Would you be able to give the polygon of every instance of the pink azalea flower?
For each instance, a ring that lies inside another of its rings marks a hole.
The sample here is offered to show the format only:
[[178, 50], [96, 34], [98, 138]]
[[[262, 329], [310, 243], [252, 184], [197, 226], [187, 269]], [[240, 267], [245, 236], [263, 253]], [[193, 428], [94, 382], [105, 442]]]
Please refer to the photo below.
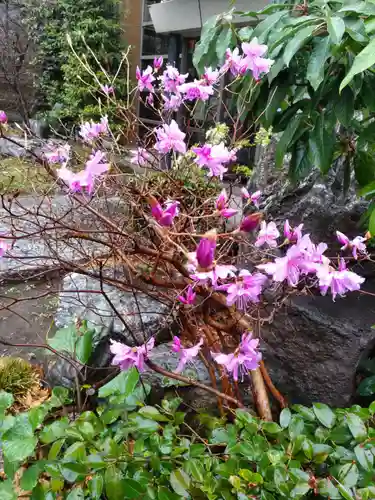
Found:
[[244, 64], [244, 58], [240, 55], [238, 47], [237, 47], [232, 51], [228, 48], [225, 55], [225, 62], [221, 70], [222, 72], [226, 72], [229, 70], [233, 76], [237, 77], [239, 75], [243, 75], [246, 71], [246, 64]]
[[340, 244], [342, 244], [341, 250], [351, 249], [354, 259], [358, 260], [358, 253], [362, 255], [367, 255], [367, 249], [365, 244], [366, 238], [359, 236], [356, 237], [351, 241], [346, 235], [339, 231], [336, 231], [337, 238]]
[[110, 167], [109, 163], [102, 163], [105, 158], [105, 153], [98, 151], [91, 155], [86, 164], [84, 169], [77, 173], [72, 172], [64, 166], [57, 170], [58, 177], [64, 181], [69, 187], [71, 191], [78, 192], [86, 189], [89, 194], [91, 194], [94, 186], [95, 180], [103, 174], [108, 171]]
[[188, 101], [192, 101], [197, 100], [207, 101], [211, 95], [213, 95], [214, 91], [212, 85], [203, 85], [200, 81], [196, 80], [193, 82], [185, 83], [181, 85], [177, 86], [177, 90], [180, 94], [184, 95], [184, 99]]
[[249, 302], [255, 303], [259, 302], [259, 297], [262, 291], [263, 286], [267, 280], [266, 276], [260, 273], [251, 274], [248, 270], [241, 270], [235, 283], [221, 285], [216, 289], [221, 290], [225, 290], [227, 293], [227, 305], [231, 307], [234, 303], [239, 310], [246, 310], [247, 306]]
[[253, 203], [258, 209], [259, 207], [259, 201], [262, 195], [262, 192], [259, 190], [250, 195], [249, 191], [244, 187], [242, 187], [241, 191], [243, 198], [247, 199]]
[[164, 61], [162, 56], [158, 57], [155, 57], [154, 59], [153, 66], [155, 71], [158, 71], [162, 66]]
[[199, 342], [194, 346], [190, 348], [182, 348], [181, 342], [179, 338], [175, 336], [173, 340], [172, 351], [180, 354], [180, 360], [178, 365], [175, 371], [177, 373], [181, 373], [187, 363], [191, 363], [198, 355], [202, 345], [203, 345], [203, 339], [201, 338]]
[[130, 152], [133, 157], [130, 161], [134, 164], [137, 164], [142, 167], [145, 167], [151, 158], [151, 156], [145, 148], [139, 147], [135, 150], [131, 151]]
[[232, 209], [228, 208], [228, 197], [225, 189], [223, 189], [220, 194], [215, 203], [217, 212], [220, 215], [225, 218], [229, 218], [236, 214], [238, 212], [236, 209]]
[[151, 107], [154, 105], [154, 94], [152, 93], [148, 93], [148, 95], [147, 95], [145, 100], [147, 105]]
[[162, 99], [164, 100], [164, 110], [177, 112], [180, 107], [182, 103], [182, 96], [173, 94], [168, 97], [164, 96], [166, 95], [162, 95]]
[[206, 269], [212, 266], [214, 259], [215, 255], [216, 243], [216, 238], [202, 238], [200, 241], [196, 250], [196, 259], [198, 264], [202, 269]]
[[62, 164], [67, 163], [68, 159], [69, 161], [70, 152], [71, 148], [69, 144], [66, 144], [62, 146], [58, 146], [57, 148], [51, 149], [53, 146], [47, 151], [45, 152], [44, 153], [49, 163], [60, 163]]
[[360, 289], [361, 285], [366, 279], [353, 272], [347, 270], [345, 262], [342, 258], [337, 271], [329, 265], [321, 265], [317, 272], [317, 276], [319, 280], [319, 286], [322, 295], [326, 295], [327, 291], [331, 289], [332, 297], [334, 301], [337, 295], [344, 296], [349, 291], [355, 291]]
[[0, 110], [0, 124], [7, 124], [8, 119], [6, 113], [2, 110]]
[[84, 141], [89, 142], [103, 134], [106, 134], [108, 131], [108, 118], [105, 116], [101, 118], [100, 123], [94, 123], [91, 119], [91, 122], [86, 122], [81, 125], [79, 134], [83, 139]]
[[206, 66], [205, 71], [205, 72], [203, 75], [203, 79], [207, 85], [213, 85], [218, 80], [220, 73], [218, 70], [212, 70], [212, 68], [211, 67], [207, 68]]
[[171, 66], [173, 65], [168, 64], [166, 69], [160, 79], [164, 88], [166, 92], [173, 93], [178, 93], [177, 86], [184, 84], [186, 79], [190, 74], [180, 74], [176, 67]]
[[172, 120], [170, 124], [171, 125], [165, 124], [161, 127], [156, 129], [157, 141], [155, 147], [159, 152], [165, 154], [172, 150], [183, 154], [186, 153], [186, 145], [184, 141], [186, 134], [181, 131], [178, 126], [175, 120]]
[[254, 213], [247, 216], [242, 220], [239, 229], [239, 231], [247, 232], [251, 232], [252, 231], [258, 227], [262, 217], [262, 214], [258, 212], [259, 213]]
[[186, 305], [193, 305], [196, 299], [196, 294], [191, 286], [189, 286], [186, 291], [185, 295], [179, 295], [177, 298], [180, 302]]
[[113, 86], [109, 86], [106, 84], [102, 85], [100, 85], [100, 88], [103, 93], [108, 96], [111, 94], [114, 94], [114, 90]]
[[171, 226], [175, 217], [177, 216], [178, 210], [179, 202], [175, 201], [174, 202], [170, 201], [163, 210], [162, 206], [157, 202], [157, 200], [152, 197], [150, 197], [151, 212], [153, 216], [160, 226], [167, 227]]
[[280, 258], [276, 258], [273, 262], [257, 265], [257, 268], [264, 271], [269, 275], [271, 275], [273, 280], [277, 282], [282, 282], [286, 280], [290, 286], [294, 287], [298, 284], [301, 272], [300, 265], [303, 258], [300, 250], [295, 245], [288, 250], [286, 256]]
[[112, 361], [112, 365], [118, 365], [122, 371], [127, 370], [132, 367], [136, 367], [140, 373], [145, 370], [145, 360], [147, 360], [148, 354], [154, 347], [155, 341], [152, 336], [148, 342], [138, 347], [130, 347], [122, 343], [111, 340], [111, 344], [110, 349], [111, 353], [115, 355]]
[[215, 145], [206, 144], [201, 147], [193, 147], [192, 150], [197, 156], [195, 162], [201, 167], [207, 167], [209, 170], [208, 177], [218, 177], [222, 180], [223, 175], [228, 169], [222, 165], [234, 161], [236, 158], [236, 151], [231, 151], [222, 143]]
[[277, 247], [277, 239], [280, 235], [275, 223], [273, 222], [269, 222], [268, 225], [265, 221], [261, 221], [261, 228], [258, 234], [255, 244], [256, 247], [260, 247], [266, 244], [270, 247], [273, 248]]
[[303, 224], [302, 224], [292, 229], [287, 218], [284, 224], [284, 235], [287, 240], [291, 243], [294, 243], [299, 241], [302, 237], [302, 232]]
[[255, 80], [259, 80], [261, 74], [268, 73], [270, 68], [274, 61], [270, 59], [267, 59], [260, 57], [265, 54], [267, 50], [267, 46], [259, 44], [256, 37], [250, 43], [242, 42], [242, 49], [245, 55], [244, 63], [252, 72]]
[[231, 265], [221, 265], [215, 264], [212, 269], [205, 271], [197, 271], [190, 276], [193, 280], [197, 281], [201, 284], [206, 284], [211, 282], [214, 287], [216, 287], [219, 279], [222, 280], [235, 277], [235, 274], [237, 270], [235, 266]]
[[149, 64], [146, 69], [142, 72], [141, 71], [137, 65], [136, 72], [136, 78], [138, 82], [138, 90], [141, 92], [145, 90], [147, 90], [154, 93], [154, 89], [152, 84], [155, 80], [155, 78], [152, 73], [153, 73], [153, 69]]
[[225, 367], [228, 373], [232, 374], [234, 380], [238, 382], [239, 375], [242, 374], [242, 379], [249, 371], [257, 369], [262, 358], [262, 354], [258, 351], [259, 339], [253, 339], [251, 331], [248, 333], [242, 335], [241, 341], [238, 347], [234, 353], [226, 354], [210, 352], [216, 363]]

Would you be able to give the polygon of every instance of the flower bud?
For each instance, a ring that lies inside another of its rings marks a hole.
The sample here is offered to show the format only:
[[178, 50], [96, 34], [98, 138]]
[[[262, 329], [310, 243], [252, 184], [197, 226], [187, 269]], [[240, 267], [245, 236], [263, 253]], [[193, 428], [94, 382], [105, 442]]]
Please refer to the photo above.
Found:
[[205, 269], [211, 267], [213, 263], [216, 245], [216, 239], [214, 240], [207, 238], [202, 238], [200, 241], [196, 251], [196, 255], [197, 261], [200, 267]]
[[0, 124], [6, 124], [8, 120], [6, 113], [2, 110], [0, 110]]
[[262, 214], [260, 212], [256, 212], [256, 213], [251, 214], [243, 219], [240, 225], [240, 231], [249, 232], [250, 232], [257, 228], [262, 218]]

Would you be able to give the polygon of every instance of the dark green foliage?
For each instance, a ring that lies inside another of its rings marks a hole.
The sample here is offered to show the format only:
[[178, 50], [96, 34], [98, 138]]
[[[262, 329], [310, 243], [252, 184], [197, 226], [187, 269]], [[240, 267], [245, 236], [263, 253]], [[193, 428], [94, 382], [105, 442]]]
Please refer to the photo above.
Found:
[[[98, 119], [103, 113], [98, 104], [98, 96], [106, 104], [106, 98], [100, 93], [94, 73], [101, 84], [110, 84], [102, 69], [113, 79], [122, 58], [123, 36], [119, 24], [119, 4], [117, 0], [104, 0], [100, 2], [93, 0], [60, 0], [56, 2], [41, 2], [34, 0], [29, 0], [26, 22], [29, 30], [29, 34], [37, 49], [36, 64], [41, 74], [37, 82], [40, 102], [38, 107], [51, 118], [62, 120], [67, 125], [72, 125], [84, 118]], [[115, 83], [117, 96], [121, 96], [124, 86], [120, 75], [119, 80]], [[111, 116], [111, 109], [105, 111]], [[67, 38], [71, 38], [71, 47]]]
[[[193, 499], [255, 499], [268, 500], [309, 498], [363, 500], [374, 498], [375, 487], [374, 402], [367, 410], [358, 406], [334, 410], [323, 404], [316, 404], [309, 408], [299, 405], [283, 410], [278, 423], [261, 421], [245, 410], [237, 410], [231, 423], [210, 415], [200, 415], [201, 424], [191, 433], [191, 426], [185, 426], [186, 414], [180, 410], [181, 398], [164, 399], [160, 406], [148, 406], [145, 399], [150, 387], [137, 385], [138, 372], [134, 369], [122, 373], [100, 390], [102, 405], [95, 411], [85, 411], [74, 420], [59, 416], [48, 420], [54, 409], [66, 403], [66, 391], [55, 389], [51, 401], [15, 417], [4, 415], [12, 402], [12, 396], [0, 391], [0, 432], [8, 479], [0, 483], [1, 499], [16, 499], [11, 482], [15, 472], [25, 460], [27, 464], [20, 481], [21, 488], [32, 491], [32, 499], [94, 499], [121, 500], [126, 499], [163, 500], [184, 498]], [[44, 458], [36, 459], [35, 453], [38, 448]]]

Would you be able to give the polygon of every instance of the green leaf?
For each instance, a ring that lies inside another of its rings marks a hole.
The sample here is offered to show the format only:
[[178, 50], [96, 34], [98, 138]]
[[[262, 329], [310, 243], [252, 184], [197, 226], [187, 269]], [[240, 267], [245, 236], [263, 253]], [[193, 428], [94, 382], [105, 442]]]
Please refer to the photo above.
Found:
[[104, 484], [104, 480], [102, 475], [96, 474], [88, 481], [87, 485], [90, 495], [93, 500], [100, 500], [103, 490]]
[[77, 329], [74, 324], [63, 328], [56, 331], [55, 335], [51, 338], [47, 338], [47, 342], [51, 347], [59, 352], [66, 353], [73, 355], [75, 351], [76, 342], [78, 337], [77, 334]]
[[263, 431], [268, 434], [276, 434], [282, 431], [281, 427], [276, 423], [274, 422], [262, 422], [262, 424], [261, 426]]
[[348, 87], [346, 87], [341, 94], [338, 95], [338, 99], [334, 105], [334, 111], [337, 117], [341, 124], [342, 124], [346, 127], [350, 127], [352, 123], [353, 119], [354, 111], [354, 103], [355, 97], [353, 91]]
[[188, 490], [190, 486], [190, 479], [188, 475], [181, 469], [176, 469], [171, 472], [170, 477], [170, 483], [174, 491], [181, 497], [187, 498], [189, 495]]
[[366, 33], [365, 26], [363, 19], [347, 18], [345, 20], [346, 27], [346, 31], [352, 39], [359, 43], [367, 43], [369, 39]]
[[314, 24], [301, 29], [287, 44], [284, 51], [283, 56], [284, 63], [288, 67], [291, 60], [300, 48], [309, 40], [313, 33], [316, 28], [316, 24]]
[[123, 371], [113, 379], [109, 382], [99, 389], [98, 393], [99, 397], [107, 397], [114, 394], [120, 394], [126, 397], [130, 395], [134, 390], [138, 382], [139, 378], [139, 374], [136, 368], [130, 368], [129, 370]]
[[315, 414], [314, 414], [313, 410], [305, 406], [296, 404], [292, 406], [292, 409], [297, 412], [306, 420], [310, 422], [315, 422], [316, 420]]
[[145, 406], [140, 409], [138, 413], [144, 417], [153, 420], [158, 421], [162, 421], [166, 422], [169, 421], [168, 417], [167, 417], [161, 413], [158, 409], [152, 406]]
[[27, 491], [32, 490], [36, 485], [38, 481], [39, 475], [42, 469], [43, 469], [43, 465], [39, 463], [36, 463], [30, 467], [25, 470], [24, 471], [21, 478], [20, 482], [20, 486], [22, 490]]
[[[371, 235], [375, 235], [375, 208], [374, 208], [371, 213], [369, 220], [369, 228], [368, 228], [371, 234]], [[365, 388], [362, 388], [362, 394]], [[370, 391], [371, 390], [369, 386], [368, 391]], [[370, 396], [372, 394], [371, 392]], [[368, 377], [371, 378], [373, 377]]]
[[284, 157], [287, 152], [289, 146], [292, 142], [295, 134], [299, 127], [304, 115], [302, 113], [298, 113], [292, 117], [282, 135], [277, 144], [275, 154], [275, 164], [278, 169], [282, 167]]
[[350, 488], [354, 487], [357, 484], [359, 477], [358, 469], [355, 463], [348, 463], [341, 466], [338, 471], [338, 479], [345, 487]]
[[354, 498], [351, 494], [346, 487], [339, 482], [337, 480], [337, 488], [341, 495], [345, 500], [354, 500]]
[[306, 77], [315, 91], [316, 91], [324, 79], [325, 71], [325, 63], [330, 55], [330, 41], [329, 37], [315, 39], [313, 43], [314, 48], [311, 54], [307, 68]]
[[354, 166], [356, 179], [360, 186], [364, 186], [366, 187], [374, 181], [375, 175], [375, 157], [370, 152], [362, 151], [357, 149], [356, 154], [354, 157]]
[[85, 495], [81, 487], [79, 486], [71, 490], [67, 497], [66, 496], [66, 500], [84, 500]]
[[13, 404], [14, 400], [14, 398], [12, 394], [1, 390], [0, 393], [0, 412], [3, 412]]
[[308, 482], [299, 482], [301, 483], [297, 483], [295, 487], [292, 490], [290, 494], [292, 499], [295, 498], [300, 498], [306, 494], [311, 488]]
[[297, 415], [293, 415], [290, 422], [288, 429], [290, 437], [293, 441], [295, 439], [302, 434], [303, 434], [304, 428], [304, 422], [301, 416]]
[[233, 34], [231, 26], [224, 26], [216, 42], [216, 52], [218, 59], [219, 64], [222, 64], [224, 61], [225, 55], [227, 48], [231, 48], [232, 45], [231, 42]]
[[76, 357], [81, 363], [86, 364], [89, 360], [92, 353], [93, 347], [93, 341], [95, 333], [95, 330], [86, 330], [83, 335], [79, 336], [76, 345]]
[[190, 459], [185, 463], [184, 468], [185, 472], [190, 475], [197, 481], [201, 483], [203, 483], [205, 478], [205, 470], [203, 465], [201, 461], [197, 459]]
[[265, 107], [265, 111], [261, 118], [264, 124], [265, 128], [267, 128], [271, 126], [274, 119], [276, 115], [277, 111], [280, 107], [282, 102], [284, 101], [288, 91], [288, 86], [284, 85], [277, 85], [270, 89], [268, 99]]
[[246, 26], [242, 28], [237, 32], [237, 35], [240, 39], [241, 41], [248, 42], [252, 37], [253, 32], [253, 28], [249, 27], [250, 26]]
[[344, 5], [338, 12], [353, 12], [366, 15], [375, 15], [375, 5], [371, 4], [372, 3], [364, 2], [361, 1], [356, 3], [352, 3], [348, 5]]
[[373, 467], [374, 460], [374, 456], [371, 452], [370, 450], [365, 449], [364, 445], [358, 444], [354, 449], [355, 454], [357, 459], [359, 463], [364, 469], [368, 471], [372, 471]]
[[312, 460], [313, 456], [313, 448], [312, 443], [309, 439], [305, 438], [302, 443], [302, 449], [306, 457], [310, 460]]
[[124, 485], [123, 480], [124, 480], [122, 472], [117, 468], [113, 465], [111, 465], [106, 469], [104, 481], [106, 497], [110, 500], [124, 500]]
[[41, 405], [30, 409], [28, 413], [29, 420], [33, 430], [37, 429], [43, 422], [45, 418], [48, 413], [48, 407], [46, 407], [42, 405]]
[[11, 480], [7, 479], [9, 480], [2, 482], [0, 482], [0, 496], [1, 500], [17, 500], [17, 495], [15, 491]]
[[285, 408], [281, 411], [280, 416], [280, 426], [283, 428], [287, 428], [289, 425], [291, 418], [291, 412], [289, 408]]
[[167, 488], [163, 486], [159, 486], [158, 489], [158, 500], [178, 500], [180, 497], [177, 495], [173, 493]]
[[2, 442], [2, 447], [4, 455], [9, 462], [23, 462], [25, 459], [33, 454], [38, 441], [36, 437], [26, 437], [22, 438], [18, 437], [19, 438], [12, 438], [8, 439], [4, 438]]
[[282, 10], [268, 16], [258, 24], [254, 29], [253, 34], [253, 38], [257, 37], [259, 43], [263, 43], [266, 39], [269, 32], [275, 28], [275, 27], [281, 19], [289, 14], [289, 10]]
[[345, 31], [345, 24], [344, 20], [340, 17], [337, 16], [327, 17], [327, 29], [330, 36], [334, 44], [340, 44]]
[[374, 415], [375, 413], [375, 401], [374, 401], [370, 404], [369, 409], [369, 411], [371, 415]]
[[60, 420], [58, 420], [49, 425], [45, 426], [40, 433], [40, 440], [44, 443], [48, 444], [53, 442], [64, 437], [65, 437], [66, 431], [69, 425], [68, 417], [65, 417]]
[[216, 34], [218, 29], [218, 25], [217, 27], [219, 16], [213, 16], [206, 21], [203, 26], [201, 33], [200, 41], [196, 45], [193, 57], [193, 65], [197, 70], [199, 74], [202, 72], [201, 63], [202, 58], [207, 54], [208, 49]]
[[48, 456], [48, 460], [50, 460], [52, 461], [56, 459], [60, 452], [65, 442], [65, 439], [59, 439], [53, 443], [49, 451]]
[[335, 131], [334, 124], [334, 120], [332, 120], [332, 114], [327, 116], [326, 112], [322, 111], [319, 116], [315, 125], [309, 136], [309, 143], [310, 149], [313, 159], [313, 163], [320, 168], [321, 172], [325, 174], [329, 171], [332, 163], [335, 143], [334, 137]]
[[147, 488], [147, 484], [142, 484], [138, 481], [134, 480], [135, 479], [125, 478], [127, 479], [123, 479], [122, 483], [124, 491], [124, 497], [122, 498], [137, 499], [142, 498], [143, 494], [145, 493]]
[[353, 436], [356, 440], [363, 440], [367, 438], [367, 429], [364, 423], [361, 418], [356, 415], [352, 413], [348, 413], [347, 416], [347, 423], [351, 432]]
[[148, 434], [151, 434], [158, 431], [159, 429], [159, 425], [156, 421], [149, 419], [144, 418], [140, 415], [134, 414], [132, 414], [129, 419], [129, 423], [133, 426], [135, 430]]
[[319, 420], [321, 424], [328, 428], [332, 428], [335, 423], [336, 419], [335, 415], [331, 409], [326, 405], [322, 403], [317, 403], [313, 404], [313, 410], [317, 419]]
[[339, 499], [341, 498], [339, 492], [330, 479], [323, 479], [318, 482], [318, 488], [319, 494], [332, 499]]
[[367, 46], [356, 56], [354, 60], [351, 68], [346, 76], [342, 82], [340, 86], [340, 92], [351, 82], [355, 75], [359, 74], [372, 67], [375, 63], [375, 38], [373, 38]]

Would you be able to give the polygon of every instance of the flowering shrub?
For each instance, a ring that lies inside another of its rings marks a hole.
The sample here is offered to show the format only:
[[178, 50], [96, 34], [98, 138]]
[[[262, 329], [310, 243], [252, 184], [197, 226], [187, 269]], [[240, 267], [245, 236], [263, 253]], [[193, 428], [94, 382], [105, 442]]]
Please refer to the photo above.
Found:
[[184, 411], [180, 398], [163, 399], [160, 406], [149, 406], [145, 401], [149, 386], [137, 386], [138, 373], [134, 368], [121, 373], [112, 381], [97, 390], [102, 401], [96, 411], [86, 410], [73, 419], [61, 415], [69, 402], [67, 390], [55, 387], [50, 400], [35, 408], [15, 416], [5, 413], [12, 402], [11, 394], [0, 392], [0, 433], [5, 462], [6, 479], [0, 481], [0, 497], [5, 500], [14, 500], [22, 494], [38, 499], [61, 498], [71, 499], [112, 500], [141, 498], [145, 500], [189, 498], [243, 500], [249, 498], [263, 500], [314, 498], [325, 499], [367, 500], [374, 497], [374, 402], [368, 409], [357, 406], [334, 410], [323, 404], [316, 403], [312, 408], [296, 405], [281, 412], [279, 423], [262, 421], [246, 411], [236, 409], [230, 421], [203, 413], [193, 425]]
[[[281, 229], [272, 221], [266, 221], [259, 209], [262, 204], [262, 193], [241, 191], [247, 214], [240, 220], [232, 222], [239, 209], [232, 205], [232, 196], [220, 182], [244, 143], [240, 120], [234, 119], [231, 127], [219, 125], [208, 131], [202, 144], [189, 145], [187, 132], [174, 120], [173, 109], [179, 105], [188, 108], [191, 102], [204, 105], [218, 90], [222, 78], [227, 80], [226, 88], [228, 92], [244, 79], [250, 79], [250, 87], [256, 90], [260, 80], [273, 66], [273, 60], [265, 58], [267, 47], [255, 39], [242, 43], [241, 50], [227, 50], [224, 63], [217, 68], [205, 68], [201, 78], [192, 82], [169, 63], [162, 72], [163, 61], [159, 58], [142, 72], [138, 67], [136, 74], [138, 90], [143, 103], [160, 116], [161, 125], [148, 132], [142, 140], [131, 161], [146, 172], [130, 182], [119, 182], [120, 173], [114, 168], [112, 176], [104, 148], [103, 138], [112, 137], [111, 124], [104, 115], [98, 122], [92, 121], [81, 124], [80, 136], [93, 150], [83, 169], [75, 173], [70, 166], [70, 151], [68, 147], [48, 152], [40, 161], [62, 185], [75, 204], [86, 210], [95, 221], [95, 228], [78, 227], [55, 216], [52, 227], [49, 218], [41, 230], [44, 237], [57, 241], [63, 237], [77, 243], [80, 253], [82, 241], [101, 246], [94, 258], [89, 254], [84, 262], [88, 269], [72, 261], [68, 267], [124, 290], [137, 290], [141, 283], [149, 295], [169, 305], [181, 328], [180, 334], [174, 338], [171, 350], [179, 354], [179, 361], [172, 373], [157, 365], [149, 358], [156, 342], [154, 337], [146, 338], [133, 348], [117, 342], [112, 343], [113, 363], [125, 371], [135, 367], [141, 374], [147, 368], [172, 378], [203, 387], [198, 381], [189, 379], [183, 374], [185, 367], [199, 357], [209, 369], [212, 385], [202, 388], [216, 395], [223, 415], [228, 404], [243, 407], [240, 385], [251, 378], [255, 406], [259, 415], [266, 420], [272, 420], [268, 391], [284, 407], [286, 403], [270, 380], [261, 353], [259, 335], [255, 333], [256, 320], [265, 320], [263, 310], [267, 301], [265, 291], [270, 290], [285, 298], [294, 293], [313, 293], [330, 294], [333, 300], [350, 292], [359, 291], [365, 279], [349, 269], [351, 259], [368, 259], [366, 247], [367, 236], [358, 236], [352, 242], [340, 232], [336, 235], [342, 247], [339, 253], [332, 250], [329, 256], [327, 243], [314, 241], [313, 235], [303, 234], [303, 221], [294, 229], [287, 220]], [[100, 198], [113, 187], [128, 208], [111, 219], [92, 206], [92, 200]], [[126, 270], [121, 280], [106, 273], [105, 264], [109, 260]], [[199, 191], [177, 180], [194, 176], [205, 182], [207, 187]], [[246, 243], [248, 268], [238, 266], [237, 249], [241, 243]], [[4, 241], [15, 242], [26, 235], [15, 234], [3, 236]], [[129, 330], [126, 318], [112, 305], [113, 309]], [[221, 383], [221, 391], [217, 387], [217, 373]], [[66, 269], [67, 263], [61, 258], [62, 269]], [[156, 179], [149, 172], [158, 172]], [[171, 169], [164, 170], [169, 161]]]

